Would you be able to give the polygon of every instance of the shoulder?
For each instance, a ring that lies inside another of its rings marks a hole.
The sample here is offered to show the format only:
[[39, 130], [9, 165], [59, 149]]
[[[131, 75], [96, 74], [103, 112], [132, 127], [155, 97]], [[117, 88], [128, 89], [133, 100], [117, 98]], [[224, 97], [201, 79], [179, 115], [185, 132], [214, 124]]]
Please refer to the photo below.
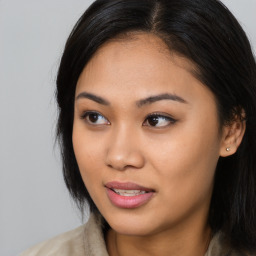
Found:
[[95, 255], [108, 256], [102, 232], [101, 222], [101, 218], [99, 216], [91, 215], [87, 223], [73, 230], [66, 232], [46, 241], [39, 244], [27, 250], [18, 256], [80, 256]]
[[46, 241], [32, 247], [21, 254], [18, 256], [52, 256], [52, 255], [56, 256], [60, 255], [64, 256], [69, 255], [71, 254], [67, 253], [72, 251], [72, 255], [77, 256], [84, 255], [83, 236], [85, 225], [83, 225], [73, 230], [66, 232]]

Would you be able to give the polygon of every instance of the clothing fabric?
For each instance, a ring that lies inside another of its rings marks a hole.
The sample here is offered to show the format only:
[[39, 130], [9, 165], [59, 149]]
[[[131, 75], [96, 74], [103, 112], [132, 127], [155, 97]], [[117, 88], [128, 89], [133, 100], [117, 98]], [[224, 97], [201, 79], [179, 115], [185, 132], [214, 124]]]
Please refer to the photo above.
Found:
[[[75, 229], [60, 235], [56, 237], [45, 242], [41, 243], [22, 253], [20, 256], [109, 256], [106, 247], [102, 230], [102, 219], [100, 216], [92, 214], [86, 224], [79, 227]], [[219, 231], [212, 239], [209, 245], [208, 251], [206, 252], [205, 256], [250, 256], [239, 252], [237, 252], [231, 249], [225, 241], [224, 235]]]

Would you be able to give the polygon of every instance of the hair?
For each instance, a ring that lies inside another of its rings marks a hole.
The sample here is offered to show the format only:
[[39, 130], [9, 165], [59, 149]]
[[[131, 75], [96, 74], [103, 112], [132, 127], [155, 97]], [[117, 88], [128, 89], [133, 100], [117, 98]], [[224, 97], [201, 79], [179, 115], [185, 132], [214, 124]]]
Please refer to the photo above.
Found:
[[219, 0], [96, 0], [83, 14], [73, 29], [66, 43], [59, 68], [57, 79], [57, 90], [56, 94], [59, 111], [57, 130], [57, 137], [60, 143], [63, 162], [63, 172], [66, 185], [80, 209], [84, 208], [85, 203], [89, 203], [91, 212], [98, 212], [97, 208], [89, 195], [81, 177], [73, 149], [72, 140], [72, 135], [74, 111], [74, 101], [76, 85], [81, 72], [97, 50], [107, 41], [134, 32], [142, 32], [154, 34], [163, 40], [172, 52], [179, 54], [193, 62], [197, 70], [194, 75], [206, 86], [210, 89], [215, 96], [221, 126], [228, 124], [237, 118], [246, 121], [246, 130], [241, 144], [236, 153], [230, 157], [220, 158], [217, 165], [215, 176], [215, 181], [209, 213], [209, 223], [213, 231], [222, 231], [229, 240], [232, 246], [237, 249], [256, 250], [256, 92], [256, 65], [250, 44], [245, 33], [236, 19], [226, 7]]

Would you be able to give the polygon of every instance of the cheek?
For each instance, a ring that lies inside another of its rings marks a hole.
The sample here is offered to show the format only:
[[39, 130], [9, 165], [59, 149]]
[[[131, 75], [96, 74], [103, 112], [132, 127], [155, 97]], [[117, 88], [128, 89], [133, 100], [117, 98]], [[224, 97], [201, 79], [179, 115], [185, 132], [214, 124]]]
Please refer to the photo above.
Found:
[[97, 141], [97, 136], [90, 136], [90, 133], [86, 134], [83, 127], [80, 127], [83, 125], [78, 124], [77, 125], [75, 121], [73, 128], [73, 134], [72, 138], [74, 151], [77, 162], [83, 179], [86, 180], [85, 177], [91, 178], [90, 177], [90, 176], [100, 171], [100, 168], [97, 167], [97, 164], [101, 161], [103, 156], [102, 151], [101, 143]]
[[74, 124], [73, 131], [73, 136], [72, 138], [73, 142], [73, 146], [76, 159], [84, 184], [91, 197], [97, 206], [99, 200], [102, 196], [102, 189], [94, 189], [97, 188], [101, 188], [102, 181], [101, 178], [103, 173], [103, 169], [100, 164], [102, 161], [103, 156], [102, 155], [101, 143], [96, 141], [98, 137], [94, 137], [84, 133], [84, 129]]
[[161, 150], [156, 151], [156, 145], [153, 145], [152, 152], [159, 152], [156, 154], [151, 154], [152, 164], [158, 172], [161, 182], [162, 187], [166, 188], [164, 191], [167, 197], [169, 196], [170, 200], [174, 200], [177, 204], [191, 200], [208, 197], [211, 193], [216, 165], [219, 157], [219, 141], [216, 129], [210, 128], [211, 124], [209, 126], [203, 125], [193, 126], [189, 124], [189, 130], [185, 127], [176, 130], [177, 132], [173, 130], [173, 134], [161, 144]]

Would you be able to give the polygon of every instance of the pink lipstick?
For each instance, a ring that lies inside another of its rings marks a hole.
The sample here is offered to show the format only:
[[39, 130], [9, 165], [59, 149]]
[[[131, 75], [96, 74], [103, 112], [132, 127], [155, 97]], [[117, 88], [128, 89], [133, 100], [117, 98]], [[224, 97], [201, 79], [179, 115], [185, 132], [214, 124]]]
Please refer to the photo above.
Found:
[[112, 181], [114, 182], [109, 182], [105, 185], [108, 197], [112, 204], [116, 206], [121, 208], [125, 208], [129, 209], [136, 208], [148, 202], [152, 197], [155, 191], [154, 190], [149, 188], [143, 187], [134, 183], [129, 182], [123, 183], [118, 182], [116, 181]]

